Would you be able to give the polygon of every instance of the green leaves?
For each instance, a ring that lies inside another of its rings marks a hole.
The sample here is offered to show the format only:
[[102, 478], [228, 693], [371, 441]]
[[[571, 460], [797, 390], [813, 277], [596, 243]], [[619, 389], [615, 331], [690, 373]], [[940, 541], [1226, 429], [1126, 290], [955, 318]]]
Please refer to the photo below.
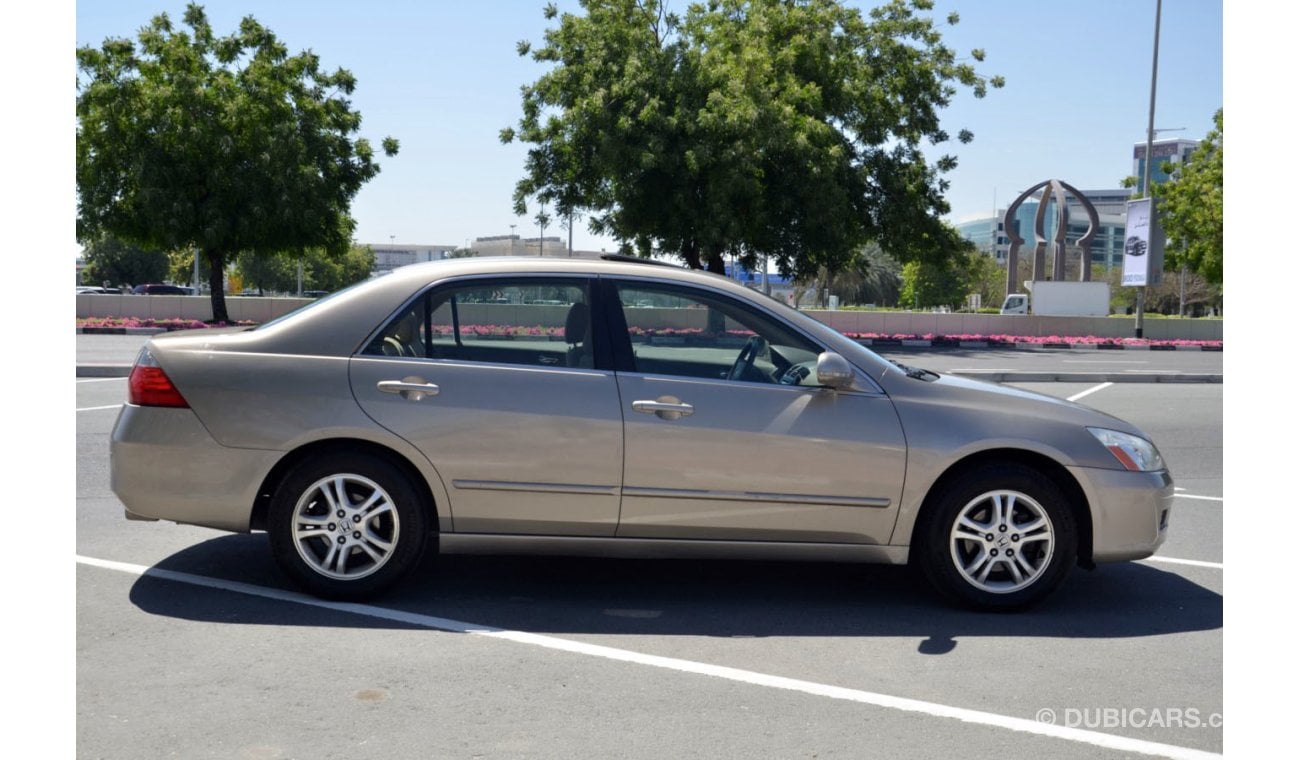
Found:
[[965, 299], [967, 293], [980, 292], [982, 301], [992, 302], [1001, 298], [1004, 294], [999, 288], [1005, 277], [1001, 269], [991, 257], [978, 252], [966, 241], [962, 240], [954, 229], [945, 225], [942, 240], [939, 245], [948, 249], [948, 255], [944, 257], [918, 258], [903, 264], [899, 304], [906, 308], [958, 307]]
[[[980, 95], [998, 79], [986, 79], [943, 44], [932, 20], [915, 14], [929, 3], [896, 0], [870, 12], [870, 19], [834, 0], [718, 0], [689, 6], [679, 19], [656, 0], [584, 0], [584, 15], [546, 13], [555, 22], [532, 57], [556, 65], [523, 90], [519, 125], [500, 131], [503, 143], [517, 139], [531, 146], [514, 197], [516, 213], [524, 213], [529, 205], [554, 203], [561, 217], [576, 208], [590, 212], [592, 230], [682, 256], [692, 266], [720, 270], [724, 256], [734, 255], [751, 264], [767, 253], [784, 273], [806, 275], [843, 262], [863, 243], [873, 239], [904, 258], [920, 251], [914, 240], [938, 235], [938, 217], [947, 211], [940, 175], [957, 165], [954, 155], [927, 164], [920, 146], [948, 141], [937, 115], [961, 85]], [[969, 143], [972, 133], [961, 129], [958, 140]]]
[[243, 282], [245, 291], [296, 293], [298, 282], [298, 263], [302, 262], [303, 290], [335, 291], [366, 279], [374, 268], [375, 259], [373, 251], [369, 246], [351, 245], [345, 252], [331, 254], [320, 248], [310, 248], [298, 255], [256, 256], [246, 252], [237, 256], [236, 265]]
[[84, 283], [97, 285], [106, 281], [112, 286], [161, 282], [168, 277], [168, 257], [166, 253], [154, 250], [146, 250], [122, 242], [113, 238], [99, 238], [88, 242], [85, 248], [87, 266], [83, 273]]
[[[318, 56], [309, 51], [292, 55], [273, 33], [250, 16], [231, 35], [216, 37], [201, 6], [190, 4], [183, 15], [185, 30], [175, 29], [164, 13], [139, 32], [138, 46], [126, 40], [108, 40], [98, 49], [78, 49], [77, 147], [78, 235], [83, 239], [107, 234], [146, 247], [168, 250], [198, 248], [213, 266], [214, 319], [225, 317], [220, 285], [225, 261], [240, 251], [260, 257], [317, 247], [340, 254], [348, 250], [353, 223], [348, 214], [351, 198], [380, 170], [368, 142], [355, 136], [361, 120], [346, 98], [355, 90], [356, 78], [344, 68], [323, 74]], [[394, 156], [400, 147], [394, 138], [384, 138], [381, 144], [386, 156]]]
[[1221, 284], [1223, 275], [1223, 112], [1220, 108], [1214, 115], [1215, 127], [1197, 147], [1186, 162], [1178, 168], [1173, 179], [1163, 184], [1153, 185], [1152, 191], [1158, 200], [1157, 204], [1166, 235], [1166, 269], [1173, 270], [1185, 265], [1213, 284]]

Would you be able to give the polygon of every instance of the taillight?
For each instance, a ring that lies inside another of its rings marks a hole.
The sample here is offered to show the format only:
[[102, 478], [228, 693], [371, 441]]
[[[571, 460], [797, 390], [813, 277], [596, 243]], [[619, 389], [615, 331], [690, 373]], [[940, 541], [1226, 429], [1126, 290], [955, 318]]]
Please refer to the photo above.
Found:
[[139, 354], [128, 379], [129, 403], [139, 406], [172, 407], [188, 408], [189, 404], [180, 393], [146, 347]]

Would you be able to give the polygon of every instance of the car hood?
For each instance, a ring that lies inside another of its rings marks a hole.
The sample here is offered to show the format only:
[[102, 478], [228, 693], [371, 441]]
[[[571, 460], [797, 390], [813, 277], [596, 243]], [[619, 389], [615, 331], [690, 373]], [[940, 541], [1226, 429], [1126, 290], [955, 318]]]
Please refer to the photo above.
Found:
[[1075, 402], [1020, 389], [952, 375], [930, 375], [928, 380], [910, 377], [901, 371], [892, 371], [878, 379], [896, 408], [908, 439], [909, 449], [933, 451], [940, 456], [954, 457], [988, 449], [1019, 449], [1037, 452], [1067, 465], [1115, 469], [1119, 464], [1086, 428], [1097, 427], [1120, 431], [1151, 440], [1150, 436], [1126, 421]]
[[895, 390], [926, 388], [928, 393], [936, 394], [950, 403], [984, 405], [1008, 413], [1040, 414], [1064, 423], [1104, 427], [1151, 439], [1146, 434], [1131, 424], [1117, 417], [1076, 402], [1044, 394], [982, 380], [940, 373], [938, 379], [930, 381], [914, 378], [899, 373], [887, 389], [893, 397]]

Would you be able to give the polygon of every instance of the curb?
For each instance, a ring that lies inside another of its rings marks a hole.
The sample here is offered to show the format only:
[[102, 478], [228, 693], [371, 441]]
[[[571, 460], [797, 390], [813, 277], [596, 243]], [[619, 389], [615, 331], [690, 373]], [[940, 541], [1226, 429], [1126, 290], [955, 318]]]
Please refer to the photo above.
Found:
[[963, 370], [947, 374], [996, 383], [1050, 383], [1054, 382], [1069, 383], [1134, 383], [1223, 384], [1223, 374], [1166, 372], [1085, 373], [1038, 371]]

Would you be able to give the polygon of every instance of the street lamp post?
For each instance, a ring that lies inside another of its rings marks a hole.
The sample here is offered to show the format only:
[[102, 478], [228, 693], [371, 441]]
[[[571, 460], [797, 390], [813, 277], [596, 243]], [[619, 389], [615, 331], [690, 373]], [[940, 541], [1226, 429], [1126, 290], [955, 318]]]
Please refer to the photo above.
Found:
[[510, 255], [515, 255], [515, 229], [518, 224], [510, 224], [510, 236], [509, 240], [510, 246]]
[[[1153, 145], [1155, 133], [1154, 120], [1158, 64], [1159, 35], [1161, 12], [1161, 0], [1156, 0], [1156, 12], [1153, 45], [1153, 56], [1146, 149], [1142, 184], [1143, 198], [1151, 198], [1150, 185], [1151, 168], [1153, 157]], [[1137, 290], [1136, 309], [1135, 337], [1139, 338], [1143, 337], [1143, 320], [1144, 298], [1146, 286], [1142, 285]]]

